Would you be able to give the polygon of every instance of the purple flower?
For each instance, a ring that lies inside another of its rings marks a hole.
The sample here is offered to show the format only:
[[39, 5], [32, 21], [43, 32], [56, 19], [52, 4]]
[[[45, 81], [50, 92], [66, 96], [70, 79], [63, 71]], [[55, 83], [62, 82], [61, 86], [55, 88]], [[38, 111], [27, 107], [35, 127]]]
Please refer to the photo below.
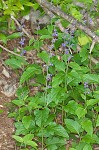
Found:
[[64, 43], [62, 43], [62, 47], [66, 47], [66, 44]]
[[24, 37], [22, 38], [21, 39], [19, 43], [22, 47], [24, 44], [25, 38]]
[[47, 88], [48, 89], [52, 88], [52, 86], [48, 85]]
[[84, 82], [84, 88], [88, 88], [89, 86], [88, 87], [88, 82]]
[[52, 76], [52, 74], [48, 74], [46, 78], [47, 81], [50, 81]]
[[55, 31], [52, 35], [54, 36], [52, 37], [58, 37], [58, 33], [56, 32]]
[[20, 55], [22, 56], [26, 54], [26, 50], [22, 50], [22, 51]]
[[65, 54], [69, 54], [69, 50], [67, 49], [65, 49]]
[[68, 58], [68, 61], [70, 61], [73, 56], [71, 54]]

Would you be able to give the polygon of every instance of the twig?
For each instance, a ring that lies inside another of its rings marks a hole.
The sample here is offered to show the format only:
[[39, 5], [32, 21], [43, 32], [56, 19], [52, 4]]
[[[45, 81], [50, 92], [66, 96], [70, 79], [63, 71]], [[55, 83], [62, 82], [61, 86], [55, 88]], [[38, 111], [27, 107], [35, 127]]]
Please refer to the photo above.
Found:
[[92, 44], [90, 48], [90, 53], [89, 51], [90, 55], [95, 45], [95, 41], [93, 39]]
[[94, 39], [95, 42], [99, 42], [99, 36], [98, 36], [94, 33], [86, 26], [83, 25], [75, 19], [69, 15], [65, 13], [59, 8], [55, 6], [50, 4], [50, 3], [45, 0], [40, 1], [42, 0], [36, 0], [41, 6], [42, 7], [47, 8], [47, 9], [55, 14], [56, 14], [61, 17], [68, 21], [72, 24], [74, 24], [75, 23], [77, 28], [81, 29], [83, 31], [93, 39]]
[[14, 55], [21, 57], [24, 57], [20, 55], [12, 51], [11, 51], [0, 44], [0, 47], [4, 50]]
[[15, 17], [11, 15], [11, 19], [13, 19], [16, 23], [22, 30], [27, 36], [27, 37], [31, 39], [31, 38], [35, 38], [29, 34], [28, 33], [20, 24], [16, 19]]

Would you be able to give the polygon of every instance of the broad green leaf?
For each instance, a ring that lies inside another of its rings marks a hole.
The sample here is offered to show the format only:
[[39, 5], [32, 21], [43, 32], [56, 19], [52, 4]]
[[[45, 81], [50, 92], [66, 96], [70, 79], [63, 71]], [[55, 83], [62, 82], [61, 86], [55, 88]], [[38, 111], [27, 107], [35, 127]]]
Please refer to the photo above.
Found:
[[48, 29], [48, 31], [51, 35], [53, 31], [53, 25], [48, 25], [47, 27]]
[[95, 134], [94, 133], [91, 137], [89, 134], [86, 134], [86, 135], [82, 137], [82, 142], [89, 143], [87, 144], [91, 143], [95, 143], [99, 144], [99, 137]]
[[19, 59], [12, 58], [11, 59], [7, 59], [5, 62], [5, 63], [14, 69], [17, 69], [22, 67], [23, 63], [18, 60]]
[[47, 120], [48, 119], [49, 109], [47, 108], [45, 108], [41, 110], [35, 110], [34, 112], [36, 123], [39, 127], [42, 127]]
[[53, 138], [49, 138], [46, 140], [46, 144], [47, 146], [52, 145], [58, 145], [56, 144], [60, 145], [58, 146], [66, 144], [65, 140], [63, 138], [51, 137]]
[[75, 114], [75, 112], [78, 107], [78, 103], [73, 100], [71, 100], [71, 102], [70, 100], [66, 106], [64, 106], [64, 110], [69, 113], [71, 114]]
[[86, 83], [86, 81], [89, 82], [94, 83], [98, 83], [99, 85], [99, 75], [97, 74], [85, 74], [84, 76], [83, 74], [83, 79]]
[[96, 121], [96, 127], [99, 127], [99, 114]]
[[18, 135], [24, 135], [28, 134], [28, 130], [26, 130], [26, 129], [22, 123], [23, 122], [16, 122], [15, 124], [16, 130], [15, 134]]
[[99, 103], [99, 99], [89, 99], [91, 100], [87, 100], [86, 104], [87, 102], [87, 106], [92, 106], [98, 103]]
[[90, 120], [86, 119], [84, 119], [81, 123], [83, 129], [84, 129], [91, 137], [93, 133], [93, 129], [92, 122]]
[[23, 72], [23, 73], [20, 79], [20, 82], [21, 84], [30, 79], [32, 76], [36, 74], [40, 74], [41, 72], [41, 71], [40, 67], [33, 65], [29, 67]]
[[69, 135], [67, 133], [65, 128], [60, 125], [59, 125], [55, 127], [54, 126], [54, 131], [56, 135], [58, 135], [62, 137], [65, 137], [67, 140], [69, 137]]
[[7, 41], [7, 38], [5, 34], [0, 33], [0, 40], [2, 40], [6, 45]]
[[65, 119], [65, 123], [67, 128], [72, 132], [70, 133], [75, 133], [79, 134], [80, 130], [81, 130], [81, 126], [78, 122], [71, 119]]
[[48, 35], [42, 35], [41, 34], [40, 39], [51, 39], [52, 37], [50, 34]]
[[26, 86], [22, 87], [19, 87], [16, 92], [16, 96], [17, 94], [18, 99], [23, 100], [25, 100], [28, 96], [29, 90], [30, 89]]
[[25, 105], [24, 101], [22, 100], [12, 100], [12, 103], [18, 106], [21, 106]]
[[13, 39], [18, 38], [22, 36], [22, 33], [20, 32], [16, 32], [18, 33], [14, 33], [8, 36], [7, 35], [7, 39]]
[[78, 37], [78, 40], [81, 46], [86, 45], [88, 43], [90, 43], [91, 39], [89, 37], [85, 36], [80, 36], [82, 37]]
[[12, 137], [17, 141], [21, 143], [23, 143], [23, 138], [22, 138], [19, 136], [13, 135]]
[[92, 150], [92, 149], [91, 145], [87, 144], [86, 144], [83, 149], [84, 150]]
[[79, 119], [85, 117], [85, 116], [87, 112], [87, 110], [81, 107], [78, 107], [75, 112]]
[[37, 148], [37, 144], [33, 141], [27, 141], [26, 144], [31, 146], [36, 149], [37, 149], [36, 146]]
[[32, 119], [32, 117], [30, 116], [25, 116], [22, 118], [22, 122], [25, 128], [28, 129], [31, 123]]
[[49, 55], [46, 51], [43, 51], [37, 55], [40, 57], [47, 65], [49, 61]]
[[75, 62], [70, 62], [69, 66], [75, 70], [82, 70], [80, 66]]
[[75, 148], [71, 148], [68, 150], [77, 150]]
[[55, 77], [53, 77], [52, 82], [52, 87], [56, 87], [61, 84], [64, 80], [64, 78], [65, 74], [63, 72], [59, 72], [58, 75], [57, 73]]
[[59, 61], [57, 57], [53, 57], [55, 58], [51, 59], [51, 63], [54, 64], [57, 71], [61, 71], [65, 72], [65, 63], [60, 60]]
[[23, 140], [26, 145], [27, 141], [32, 141], [32, 140], [34, 136], [34, 134], [28, 134], [24, 136], [23, 139]]

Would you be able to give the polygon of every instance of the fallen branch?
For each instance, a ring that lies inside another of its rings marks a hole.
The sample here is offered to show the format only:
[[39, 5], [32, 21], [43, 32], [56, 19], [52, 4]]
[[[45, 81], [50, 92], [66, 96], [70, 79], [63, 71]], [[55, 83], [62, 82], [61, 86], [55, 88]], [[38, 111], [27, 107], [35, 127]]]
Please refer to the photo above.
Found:
[[41, 7], [46, 8], [53, 13], [56, 14], [61, 17], [68, 21], [73, 25], [75, 22], [75, 26], [83, 31], [92, 38], [95, 42], [99, 42], [99, 36], [98, 36], [94, 33], [86, 26], [83, 25], [75, 19], [69, 15], [65, 13], [59, 8], [53, 5], [49, 2], [48, 2], [45, 0], [36, 0], [40, 5]]
[[24, 57], [20, 55], [12, 51], [11, 51], [0, 44], [0, 47], [4, 50], [14, 55], [21, 57]]
[[24, 33], [28, 36], [27, 37], [31, 39], [31, 38], [35, 38], [29, 34], [28, 33], [20, 24], [15, 17], [11, 15], [11, 19], [13, 19], [18, 26], [22, 29], [23, 33]]

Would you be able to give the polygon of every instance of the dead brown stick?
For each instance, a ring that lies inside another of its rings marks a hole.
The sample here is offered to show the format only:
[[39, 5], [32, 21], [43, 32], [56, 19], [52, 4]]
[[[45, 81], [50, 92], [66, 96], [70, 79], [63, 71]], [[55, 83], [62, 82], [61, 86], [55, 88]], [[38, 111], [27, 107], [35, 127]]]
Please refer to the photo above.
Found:
[[95, 42], [99, 42], [99, 36], [98, 36], [94, 33], [86, 26], [83, 25], [75, 19], [69, 15], [65, 13], [59, 8], [53, 5], [49, 2], [45, 0], [36, 0], [40, 5], [42, 7], [46, 8], [53, 13], [56, 14], [61, 17], [68, 21], [72, 24], [74, 24], [75, 22], [76, 27], [82, 30], [83, 31], [92, 38]]
[[4, 50], [12, 54], [17, 56], [22, 57], [22, 56], [12, 51], [11, 51], [0, 44], [0, 47]]

